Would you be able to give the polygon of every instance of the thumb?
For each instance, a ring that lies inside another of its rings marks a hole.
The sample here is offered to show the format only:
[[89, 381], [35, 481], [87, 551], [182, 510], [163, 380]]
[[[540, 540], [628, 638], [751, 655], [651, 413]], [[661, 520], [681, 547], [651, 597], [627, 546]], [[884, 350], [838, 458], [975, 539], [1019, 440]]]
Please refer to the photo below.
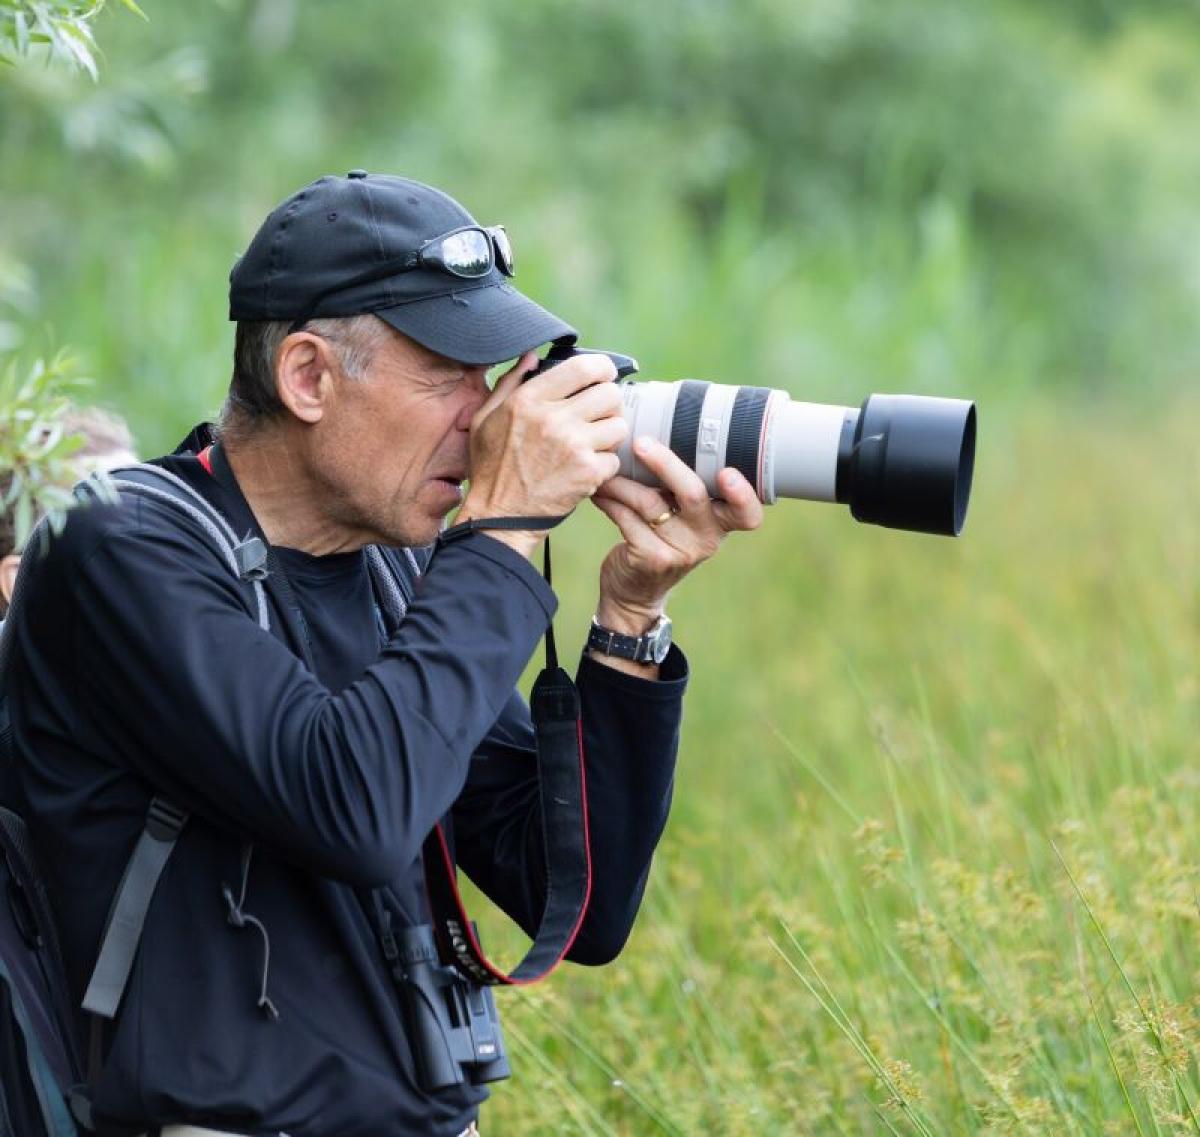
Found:
[[476, 429], [488, 416], [510, 396], [539, 364], [540, 360], [535, 351], [531, 350], [522, 355], [498, 380], [487, 398], [476, 413], [472, 425]]

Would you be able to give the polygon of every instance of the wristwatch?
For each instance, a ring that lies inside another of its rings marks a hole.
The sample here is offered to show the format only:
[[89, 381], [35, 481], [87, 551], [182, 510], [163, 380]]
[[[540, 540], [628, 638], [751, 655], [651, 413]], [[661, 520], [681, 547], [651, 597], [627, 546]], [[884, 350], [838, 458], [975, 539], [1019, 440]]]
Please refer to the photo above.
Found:
[[639, 636], [626, 635], [604, 627], [593, 617], [586, 646], [589, 650], [642, 663], [661, 664], [668, 654], [672, 641], [672, 621], [663, 614], [647, 632]]

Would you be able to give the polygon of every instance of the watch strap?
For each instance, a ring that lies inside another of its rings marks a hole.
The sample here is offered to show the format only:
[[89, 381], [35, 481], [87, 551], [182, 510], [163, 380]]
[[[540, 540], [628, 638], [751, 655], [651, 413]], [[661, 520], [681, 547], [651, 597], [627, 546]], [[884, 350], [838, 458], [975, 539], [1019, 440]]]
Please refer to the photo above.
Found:
[[594, 650], [606, 655], [622, 658], [641, 663], [655, 663], [653, 652], [656, 636], [666, 617], [661, 617], [646, 633], [639, 636], [628, 635], [602, 626], [593, 617], [586, 645], [589, 650]]

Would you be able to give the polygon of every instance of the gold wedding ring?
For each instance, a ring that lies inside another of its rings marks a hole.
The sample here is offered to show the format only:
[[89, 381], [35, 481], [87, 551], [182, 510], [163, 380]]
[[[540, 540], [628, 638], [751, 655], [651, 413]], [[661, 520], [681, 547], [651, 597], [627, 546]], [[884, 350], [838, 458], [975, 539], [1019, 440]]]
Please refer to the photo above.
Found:
[[657, 517], [647, 522], [652, 528], [656, 528], [677, 514], [675, 509], [667, 509]]

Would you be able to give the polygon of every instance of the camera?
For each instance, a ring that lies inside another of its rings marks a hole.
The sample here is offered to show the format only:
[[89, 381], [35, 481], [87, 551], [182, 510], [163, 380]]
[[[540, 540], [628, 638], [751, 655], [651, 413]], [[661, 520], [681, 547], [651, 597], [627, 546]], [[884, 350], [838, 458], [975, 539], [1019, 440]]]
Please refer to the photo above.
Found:
[[784, 497], [846, 504], [855, 520], [903, 530], [959, 536], [966, 520], [975, 459], [976, 411], [973, 401], [910, 395], [870, 395], [858, 409], [793, 400], [784, 390], [721, 384], [697, 380], [632, 382], [639, 367], [631, 357], [558, 341], [543, 359], [539, 372], [580, 354], [605, 354], [615, 363], [630, 434], [619, 450], [620, 474], [653, 486], [657, 478], [632, 454], [631, 439], [647, 434], [665, 443], [702, 478], [711, 495], [717, 497], [716, 475], [727, 466], [735, 467], [747, 478], [765, 505]]

